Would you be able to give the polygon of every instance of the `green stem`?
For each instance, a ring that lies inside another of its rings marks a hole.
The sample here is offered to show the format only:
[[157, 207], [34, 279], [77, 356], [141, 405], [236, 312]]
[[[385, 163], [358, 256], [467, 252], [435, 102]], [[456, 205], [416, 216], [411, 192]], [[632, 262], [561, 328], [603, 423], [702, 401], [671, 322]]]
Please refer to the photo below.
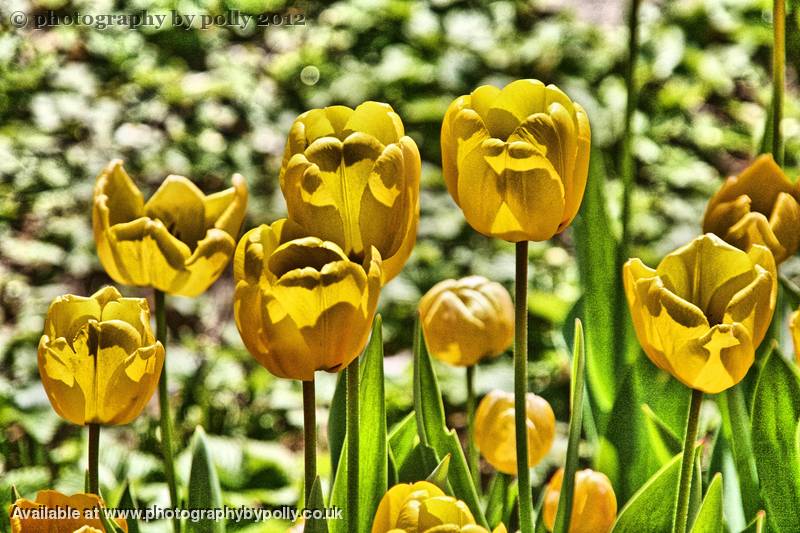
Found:
[[348, 505], [346, 510], [347, 518], [347, 531], [351, 533], [357, 533], [358, 527], [358, 494], [359, 472], [359, 361], [356, 357], [345, 370], [347, 382], [346, 396], [347, 454], [347, 501]]
[[690, 492], [693, 469], [694, 449], [697, 438], [700, 409], [703, 398], [703, 392], [692, 388], [692, 393], [684, 440], [682, 459], [678, 490], [678, 496], [673, 525], [673, 533], [685, 533], [687, 528]]
[[785, 83], [785, 23], [786, 19], [785, 0], [774, 0], [773, 7], [773, 24], [774, 34], [773, 57], [773, 92], [772, 111], [773, 117], [772, 126], [773, 130], [772, 135], [773, 144], [772, 149], [773, 157], [778, 165], [782, 167], [784, 160], [784, 152], [783, 148], [781, 126], [783, 115], [783, 110]]
[[469, 465], [476, 491], [480, 497], [481, 491], [481, 481], [479, 453], [475, 442], [474, 427], [474, 423], [476, 407], [476, 400], [474, 383], [475, 373], [475, 366], [471, 365], [466, 368], [466, 387], [467, 391], [466, 412], [467, 441]]
[[89, 443], [88, 452], [89, 474], [89, 492], [93, 494], [99, 495], [99, 444], [100, 426], [97, 424], [93, 423], [89, 425]]
[[311, 492], [316, 476], [317, 467], [316, 462], [316, 447], [317, 441], [316, 428], [315, 383], [313, 377], [310, 381], [302, 381], [303, 395], [304, 425], [304, 437], [305, 481], [304, 488], [305, 506], [308, 507], [311, 497]]
[[531, 486], [528, 461], [527, 423], [526, 410], [527, 376], [528, 348], [527, 343], [527, 321], [528, 317], [527, 296], [528, 242], [524, 241], [516, 243], [515, 315], [514, 376], [516, 444], [520, 527], [522, 533], [533, 533]]
[[[164, 466], [164, 471], [169, 490], [170, 502], [173, 508], [177, 508], [179, 504], [174, 465], [174, 459], [172, 445], [173, 436], [172, 431], [172, 424], [169, 407], [167, 368], [167, 359], [165, 355], [158, 386], [160, 413], [160, 423], [162, 451], [162, 458]], [[165, 295], [161, 290], [154, 290], [156, 323], [156, 336], [164, 348], [166, 355], [167, 349], [167, 335]], [[180, 533], [180, 520], [176, 517], [173, 521], [173, 529], [176, 533]]]

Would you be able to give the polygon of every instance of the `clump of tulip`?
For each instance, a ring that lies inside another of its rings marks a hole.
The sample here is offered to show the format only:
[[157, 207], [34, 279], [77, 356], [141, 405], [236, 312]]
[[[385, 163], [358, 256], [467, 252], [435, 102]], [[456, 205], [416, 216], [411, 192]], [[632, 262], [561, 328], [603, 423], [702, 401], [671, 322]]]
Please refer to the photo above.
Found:
[[318, 370], [336, 372], [344, 368], [360, 353], [367, 341], [380, 292], [382, 271], [380, 254], [373, 247], [362, 263], [352, 262], [337, 244], [317, 237], [301, 236], [304, 231], [289, 220], [282, 219], [269, 226], [263, 225], [248, 232], [241, 240], [236, 250], [234, 272], [236, 283], [234, 302], [234, 317], [242, 339], [251, 354], [274, 375], [284, 378], [310, 381]]
[[38, 350], [38, 366], [43, 385], [53, 408], [62, 418], [81, 426], [89, 424], [112, 425], [127, 424], [138, 416], [155, 391], [164, 361], [164, 348], [154, 337], [150, 324], [149, 306], [144, 298], [123, 298], [115, 288], [106, 286], [88, 298], [71, 295], [60, 296], [50, 304]]
[[[478, 407], [475, 418], [475, 437], [478, 448], [486, 460], [498, 471], [510, 475], [517, 475], [517, 460], [515, 436], [514, 400], [513, 394], [498, 390], [493, 390], [482, 399]], [[526, 415], [528, 450], [528, 466], [532, 467], [538, 464], [551, 449], [555, 434], [555, 415], [549, 403], [544, 399], [532, 393], [526, 393]]]
[[[575, 480], [573, 501], [569, 533], [608, 533], [611, 529], [616, 518], [617, 510], [617, 503], [615, 493], [609, 480], [603, 473], [585, 469], [575, 473]], [[552, 477], [545, 489], [543, 508], [543, 522], [548, 531], [553, 531], [565, 469], [561, 468]]]

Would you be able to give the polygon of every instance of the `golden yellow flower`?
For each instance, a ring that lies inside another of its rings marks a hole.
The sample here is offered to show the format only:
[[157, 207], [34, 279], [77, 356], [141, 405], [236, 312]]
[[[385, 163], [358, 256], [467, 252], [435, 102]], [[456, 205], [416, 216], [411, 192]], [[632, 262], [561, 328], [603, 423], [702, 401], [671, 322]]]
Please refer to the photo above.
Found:
[[[511, 475], [517, 474], [514, 408], [514, 395], [500, 390], [493, 390], [482, 399], [477, 409], [474, 422], [476, 443], [483, 456], [496, 470]], [[528, 463], [531, 468], [539, 463], [549, 451], [553, 443], [555, 432], [555, 416], [551, 407], [546, 400], [532, 393], [526, 393], [526, 416], [528, 444]]]
[[433, 286], [420, 301], [419, 312], [427, 346], [431, 354], [438, 359], [457, 366], [473, 366], [483, 358], [500, 355], [512, 344], [514, 331], [514, 307], [508, 291], [500, 284], [479, 276], [471, 276], [458, 280], [445, 280]]
[[275, 376], [310, 381], [317, 370], [336, 372], [347, 366], [363, 350], [369, 335], [381, 286], [381, 258], [374, 246], [361, 263], [352, 262], [337, 244], [314, 237], [303, 236], [303, 229], [285, 218], [270, 225], [263, 225], [250, 231], [243, 236], [236, 250], [234, 261], [236, 285], [234, 300], [235, 321], [245, 345], [253, 356]]
[[654, 271], [637, 259], [631, 259], [624, 265], [623, 274], [626, 296], [639, 342], [652, 362], [689, 387], [708, 393], [717, 393], [727, 389], [740, 381], [753, 363], [755, 350], [762, 341], [768, 329], [775, 307], [777, 292], [777, 274], [772, 253], [764, 246], [754, 245], [746, 252], [727, 244], [714, 234], [705, 234], [666, 256]]
[[546, 86], [538, 80], [525, 79], [514, 81], [501, 89], [491, 86], [481, 86], [468, 95], [461, 96], [452, 102], [445, 115], [441, 132], [442, 165], [445, 182], [452, 197], [461, 208], [468, 223], [480, 233], [513, 242], [526, 240], [543, 241], [564, 230], [572, 221], [579, 209], [587, 180], [591, 137], [589, 121], [584, 109], [553, 85]]
[[[45, 490], [38, 493], [35, 500], [19, 499], [9, 508], [9, 513], [12, 533], [100, 533], [105, 531], [99, 516], [95, 517], [95, 513], [100, 513], [105, 506], [101, 498], [93, 494], [87, 494], [81, 493], [70, 496], [65, 495], [53, 490]], [[114, 520], [120, 528], [127, 532], [128, 528], [126, 522], [122, 517]]]
[[[586, 469], [575, 473], [574, 494], [569, 533], [608, 533], [611, 529], [616, 518], [617, 510], [617, 502], [613, 488], [608, 478], [602, 473]], [[543, 521], [548, 531], [552, 531], [555, 521], [565, 469], [561, 468], [553, 476], [546, 487], [543, 506]]]
[[145, 204], [142, 194], [125, 171], [120, 160], [113, 160], [98, 177], [94, 191], [93, 210], [93, 225], [94, 237], [101, 263], [111, 278], [121, 284], [155, 288], [166, 293], [184, 296], [196, 296], [204, 292], [220, 275], [231, 259], [246, 210], [248, 194], [245, 180], [238, 174], [233, 176], [233, 187], [206, 197], [187, 177], [169, 175], [153, 196]]
[[738, 176], [729, 178], [710, 200], [704, 217], [703, 231], [715, 234], [745, 251], [754, 244], [766, 245], [773, 253], [776, 263], [780, 263], [796, 252], [800, 243], [800, 187], [790, 181], [775, 162], [771, 154], [764, 154], [758, 158]]
[[150, 326], [149, 306], [144, 298], [123, 298], [115, 288], [106, 286], [88, 298], [71, 295], [60, 296], [50, 304], [38, 350], [38, 366], [43, 385], [53, 408], [60, 416], [75, 424], [82, 425], [93, 423], [107, 425], [127, 424], [138, 416], [149, 400], [156, 388], [165, 357], [163, 346], [155, 339]]
[[362, 260], [373, 245], [383, 258], [384, 281], [388, 281], [398, 274], [410, 255], [415, 243], [419, 212], [420, 157], [416, 144], [405, 134], [401, 119], [387, 103], [366, 102], [353, 109], [343, 106], [335, 106], [307, 111], [297, 118], [290, 131], [280, 173], [280, 185], [286, 199], [289, 219], [299, 224], [307, 233], [338, 244], [350, 259]]
[[793, 312], [790, 320], [790, 329], [792, 336], [796, 359], [799, 366], [800, 364], [800, 310]]
[[[474, 517], [464, 502], [447, 495], [437, 486], [427, 481], [422, 481], [411, 484], [398, 484], [387, 491], [380, 503], [373, 522], [371, 533], [489, 533], [486, 529], [476, 524]], [[501, 524], [492, 533], [506, 533], [505, 527]]]

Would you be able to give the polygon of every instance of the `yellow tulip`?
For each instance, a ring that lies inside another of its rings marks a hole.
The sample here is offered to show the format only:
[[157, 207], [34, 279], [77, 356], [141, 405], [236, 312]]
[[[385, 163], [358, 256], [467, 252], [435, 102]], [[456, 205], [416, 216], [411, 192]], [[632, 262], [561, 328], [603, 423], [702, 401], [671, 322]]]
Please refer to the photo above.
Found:
[[420, 156], [415, 142], [405, 134], [401, 119], [387, 103], [366, 102], [353, 109], [343, 106], [335, 106], [307, 111], [297, 118], [290, 131], [280, 173], [280, 185], [286, 200], [289, 218], [303, 227], [307, 233], [337, 243], [350, 259], [362, 260], [373, 245], [383, 258], [384, 282], [398, 275], [415, 245], [419, 211]]
[[206, 196], [187, 178], [180, 176], [168, 176], [153, 196], [145, 204], [142, 194], [125, 171], [120, 160], [113, 160], [98, 177], [94, 191], [93, 210], [93, 232], [101, 263], [111, 278], [121, 284], [155, 288], [166, 293], [184, 296], [196, 296], [202, 293], [218, 278], [229, 262], [234, 252], [237, 237], [245, 215], [248, 195], [245, 179], [234, 174], [232, 188]]
[[[512, 476], [517, 474], [514, 408], [514, 395], [500, 390], [493, 390], [482, 399], [477, 409], [474, 422], [476, 443], [482, 454], [495, 469]], [[526, 408], [528, 447], [528, 463], [531, 468], [539, 463], [549, 451], [553, 443], [555, 432], [555, 416], [551, 407], [546, 400], [532, 393], [526, 393]]]
[[[608, 478], [602, 473], [586, 469], [575, 473], [574, 494], [569, 533], [608, 533], [611, 529], [616, 518], [617, 508], [617, 502], [613, 488]], [[561, 468], [553, 476], [546, 487], [543, 506], [543, 521], [548, 531], [552, 531], [555, 521], [565, 469]]]
[[[371, 533], [489, 533], [486, 529], [476, 524], [474, 517], [464, 502], [447, 495], [437, 486], [427, 481], [422, 481], [411, 484], [399, 484], [389, 489], [380, 502], [373, 523]], [[501, 524], [492, 533], [506, 533], [505, 527]]]
[[705, 234], [666, 256], [655, 270], [646, 266], [638, 259], [630, 259], [623, 267], [624, 285], [628, 303], [639, 342], [652, 362], [689, 387], [708, 393], [718, 393], [731, 387], [742, 379], [754, 361], [754, 353], [766, 334], [775, 308], [777, 292], [777, 277], [775, 261], [766, 246], [754, 245], [746, 252], [727, 244], [714, 234]]
[[796, 359], [799, 366], [800, 364], [800, 310], [793, 312], [790, 320], [790, 329], [792, 336]]
[[304, 237], [302, 228], [283, 218], [270, 226], [263, 225], [250, 231], [243, 236], [236, 250], [234, 264], [236, 284], [234, 300], [234, 317], [241, 336], [250, 353], [273, 374], [279, 377], [310, 381], [317, 370], [336, 372], [346, 367], [362, 350], [368, 338], [381, 286], [381, 257], [374, 247], [365, 258], [363, 264], [352, 262], [337, 244], [314, 237]]
[[111, 425], [128, 424], [140, 414], [155, 390], [164, 361], [164, 348], [154, 337], [150, 324], [149, 306], [144, 298], [123, 298], [115, 288], [107, 286], [87, 298], [73, 295], [62, 296], [53, 301], [48, 310], [43, 333], [38, 348], [38, 367], [44, 387], [53, 408], [63, 418], [77, 425], [93, 424]]
[[[101, 533], [105, 530], [99, 517], [95, 517], [95, 513], [102, 513], [105, 506], [103, 501], [98, 495], [81, 493], [70, 496], [65, 495], [53, 490], [45, 490], [38, 493], [35, 500], [19, 499], [9, 508], [9, 513], [12, 533], [35, 533], [39, 532], [56, 533]], [[122, 517], [114, 520], [118, 526], [126, 532], [128, 531], [127, 523]]]
[[800, 245], [800, 186], [791, 182], [775, 162], [771, 153], [759, 157], [738, 176], [729, 178], [710, 200], [704, 217], [703, 231], [715, 234], [745, 251], [754, 244], [766, 245], [773, 253], [776, 263], [780, 263], [795, 253]]
[[436, 358], [456, 366], [473, 366], [483, 358], [500, 355], [512, 344], [514, 331], [514, 307], [508, 291], [500, 284], [479, 276], [471, 276], [458, 280], [447, 280], [434, 285], [420, 301], [419, 311], [428, 351]]
[[514, 81], [501, 89], [491, 86], [481, 86], [468, 95], [461, 96], [452, 102], [445, 115], [441, 132], [442, 165], [445, 182], [452, 197], [462, 210], [468, 223], [482, 234], [514, 242], [527, 240], [544, 241], [567, 228], [579, 210], [587, 180], [591, 137], [589, 121], [584, 109], [553, 85], [546, 86], [538, 80], [525, 79]]

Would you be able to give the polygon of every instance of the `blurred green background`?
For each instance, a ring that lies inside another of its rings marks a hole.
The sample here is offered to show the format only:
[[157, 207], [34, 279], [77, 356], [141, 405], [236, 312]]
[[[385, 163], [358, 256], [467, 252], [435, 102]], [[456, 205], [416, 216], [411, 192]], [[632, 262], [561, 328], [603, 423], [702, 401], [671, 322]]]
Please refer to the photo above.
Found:
[[[227, 187], [234, 171], [246, 176], [251, 193], [246, 229], [286, 214], [276, 180], [286, 135], [294, 118], [306, 109], [334, 104], [356, 105], [369, 99], [391, 103], [423, 155], [420, 229], [416, 249], [402, 274], [384, 289], [380, 305], [386, 342], [387, 399], [391, 424], [411, 409], [410, 349], [415, 308], [421, 295], [441, 279], [479, 273], [511, 287], [514, 271], [514, 247], [474, 233], [446, 192], [440, 170], [439, 127], [449, 101], [483, 83], [503, 85], [516, 78], [532, 77], [557, 84], [587, 109], [611, 179], [606, 187], [612, 221], [618, 219], [620, 186], [616, 177], [625, 100], [624, 69], [628, 41], [623, 2], [587, 2], [577, 14], [559, 0], [493, 2], [365, 0], [327, 4], [252, 0], [116, 1], [12, 0], [0, 6], [3, 28], [0, 34], [0, 532], [9, 528], [5, 514], [12, 483], [27, 497], [48, 486], [70, 493], [83, 490], [86, 432], [59, 419], [50, 408], [37, 374], [36, 349], [48, 303], [61, 293], [89, 294], [110, 281], [98, 263], [91, 232], [90, 204], [94, 178], [110, 159], [120, 157], [147, 197], [170, 172], [190, 177], [207, 193]], [[698, 233], [706, 200], [724, 177], [746, 166], [761, 140], [770, 93], [771, 2], [763, 0], [675, 0], [642, 4], [642, 55], [635, 76], [642, 93], [634, 120], [638, 186], [633, 197], [633, 253], [651, 264]], [[246, 354], [232, 319], [230, 270], [201, 299], [168, 299], [170, 385], [179, 436], [186, 446], [196, 424], [206, 427], [228, 505], [296, 505], [302, 477], [302, 416], [299, 384], [273, 378]], [[581, 292], [570, 229], [551, 242], [531, 244], [531, 388], [551, 401], [562, 424], [550, 459], [537, 469], [543, 477], [565, 451], [568, 361], [561, 327]], [[140, 504], [168, 504], [157, 444], [156, 399], [131, 426], [103, 430], [100, 475], [107, 501], [115, 504], [124, 481], [129, 479]], [[63, 26], [35, 30], [11, 28], [8, 17], [17, 10], [31, 17], [51, 9], [60, 14], [162, 13], [223, 14], [228, 10], [305, 14], [305, 24], [262, 27], [154, 28]], [[800, 163], [800, 110], [796, 96], [800, 38], [797, 1], [790, 5], [785, 133], [788, 174], [794, 179]], [[452, 427], [463, 428], [464, 391], [462, 372], [437, 365]], [[511, 358], [507, 355], [478, 369], [478, 389], [511, 388]], [[318, 398], [323, 454], [327, 406], [335, 385], [335, 375], [319, 378]], [[791, 278], [800, 274], [796, 257], [781, 268]], [[181, 453], [179, 476], [188, 478], [188, 454]], [[123, 287], [124, 294], [150, 296], [146, 291]], [[323, 455], [320, 473], [328, 479], [329, 462]], [[264, 525], [230, 527], [262, 532]], [[267, 530], [283, 531], [287, 524], [275, 522]]]

